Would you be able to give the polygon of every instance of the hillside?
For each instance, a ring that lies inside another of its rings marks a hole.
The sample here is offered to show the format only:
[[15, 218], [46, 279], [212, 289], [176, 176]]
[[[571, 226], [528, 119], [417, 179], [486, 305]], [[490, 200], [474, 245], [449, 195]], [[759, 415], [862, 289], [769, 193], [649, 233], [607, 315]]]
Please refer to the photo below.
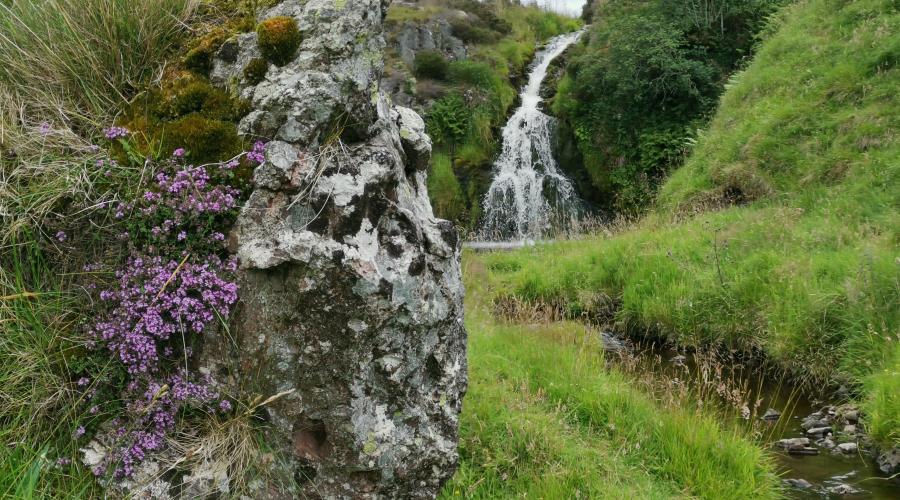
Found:
[[883, 447], [900, 444], [900, 375], [897, 245], [900, 222], [900, 195], [897, 133], [900, 107], [897, 94], [900, 15], [892, 1], [870, 0], [851, 2], [809, 0], [785, 7], [768, 25], [756, 56], [746, 69], [732, 76], [709, 129], [700, 135], [687, 162], [663, 184], [658, 204], [647, 219], [606, 236], [550, 244], [508, 255], [491, 256], [492, 264], [508, 271], [502, 279], [506, 297], [549, 305], [570, 316], [587, 316], [606, 321], [631, 334], [659, 336], [682, 345], [721, 345], [762, 354], [809, 387], [849, 387], [865, 407], [867, 429]]

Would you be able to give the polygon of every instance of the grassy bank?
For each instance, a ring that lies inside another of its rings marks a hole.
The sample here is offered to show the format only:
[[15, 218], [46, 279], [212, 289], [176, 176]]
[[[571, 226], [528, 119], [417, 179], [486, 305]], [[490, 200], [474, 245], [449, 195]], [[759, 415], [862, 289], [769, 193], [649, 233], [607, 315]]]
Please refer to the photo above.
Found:
[[444, 489], [444, 497], [489, 498], [669, 498], [679, 496], [707, 498], [769, 498], [778, 496], [778, 482], [764, 453], [738, 433], [722, 428], [713, 417], [678, 408], [662, 408], [656, 401], [640, 391], [624, 376], [606, 368], [596, 335], [575, 321], [526, 325], [499, 322], [491, 315], [492, 285], [505, 271], [492, 271], [482, 258], [471, 253], [464, 258], [469, 352], [470, 386], [462, 414], [461, 469]]
[[625, 330], [662, 335], [681, 344], [720, 344], [761, 351], [809, 384], [843, 383], [864, 389], [860, 397], [868, 403], [868, 427], [883, 444], [900, 443], [897, 424], [900, 404], [894, 392], [900, 372], [897, 348], [900, 323], [897, 228], [900, 224], [900, 148], [896, 139], [900, 123], [900, 101], [897, 96], [900, 15], [891, 1], [806, 0], [785, 8], [772, 22], [756, 57], [746, 70], [734, 76], [708, 131], [702, 134], [689, 160], [664, 184], [655, 214], [615, 236], [552, 244], [499, 257], [494, 264], [507, 270], [502, 293], [516, 299], [549, 304], [570, 315], [590, 314], [612, 320]]

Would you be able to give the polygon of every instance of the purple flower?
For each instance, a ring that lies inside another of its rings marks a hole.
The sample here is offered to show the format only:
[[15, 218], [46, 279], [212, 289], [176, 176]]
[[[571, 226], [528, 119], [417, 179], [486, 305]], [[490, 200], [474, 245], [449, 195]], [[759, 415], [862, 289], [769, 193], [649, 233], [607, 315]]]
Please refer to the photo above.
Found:
[[230, 401], [226, 399], [223, 399], [219, 404], [219, 409], [222, 413], [226, 413], [231, 411], [232, 409], [232, 405]]
[[82, 387], [88, 385], [90, 382], [90, 378], [86, 377], [81, 377], [77, 382], [77, 386]]
[[185, 149], [183, 148], [176, 148], [173, 153], [173, 157], [180, 158], [182, 158], [185, 154]]
[[123, 127], [114, 126], [109, 128], [104, 131], [105, 137], [110, 140], [114, 140], [118, 138], [126, 137], [130, 134], [129, 130]]
[[71, 463], [72, 462], [70, 458], [66, 457], [59, 457], [56, 462], [56, 465], [61, 467], [70, 465]]
[[42, 122], [39, 129], [42, 136], [48, 136], [51, 130], [51, 126], [50, 123], [45, 121], [46, 122]]
[[177, 236], [177, 240], [180, 241], [182, 241], [186, 239], [187, 237], [187, 233], [184, 231], [180, 231]]
[[56, 238], [59, 242], [64, 242], [67, 238], [67, 234], [63, 231], [61, 230], [57, 232], [55, 236]]
[[252, 151], [247, 152], [247, 158], [252, 162], [258, 164], [262, 164], [265, 160], [265, 143], [261, 141], [257, 141], [254, 145]]
[[83, 426], [79, 426], [74, 432], [73, 434], [74, 438], [78, 439], [84, 435], [86, 431], [84, 427]]

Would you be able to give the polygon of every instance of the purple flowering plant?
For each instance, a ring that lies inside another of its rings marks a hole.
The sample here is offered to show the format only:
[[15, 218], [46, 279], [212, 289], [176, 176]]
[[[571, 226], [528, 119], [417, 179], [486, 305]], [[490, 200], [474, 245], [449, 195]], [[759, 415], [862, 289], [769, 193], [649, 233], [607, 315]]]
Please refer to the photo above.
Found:
[[[208, 377], [199, 377], [190, 372], [191, 346], [198, 336], [207, 334], [214, 323], [226, 319], [237, 299], [238, 287], [232, 278], [238, 262], [225, 251], [225, 232], [233, 223], [241, 197], [240, 191], [227, 183], [240, 158], [216, 164], [195, 166], [186, 161], [184, 149], [160, 162], [141, 161], [155, 172], [137, 196], [114, 207], [115, 217], [128, 248], [127, 255], [109, 282], [100, 284], [98, 315], [89, 326], [89, 344], [96, 354], [110, 356], [116, 368], [103, 375], [83, 371], [76, 384], [85, 394], [87, 428], [94, 431], [102, 424], [111, 428], [116, 443], [93, 473], [129, 477], [148, 454], [162, 449], [180, 419], [194, 410], [210, 414], [231, 412], [231, 403], [215, 392]], [[128, 130], [114, 127], [107, 131], [107, 137], [128, 149]], [[245, 155], [251, 164], [264, 161], [260, 144]], [[75, 438], [91, 434], [79, 426]]]

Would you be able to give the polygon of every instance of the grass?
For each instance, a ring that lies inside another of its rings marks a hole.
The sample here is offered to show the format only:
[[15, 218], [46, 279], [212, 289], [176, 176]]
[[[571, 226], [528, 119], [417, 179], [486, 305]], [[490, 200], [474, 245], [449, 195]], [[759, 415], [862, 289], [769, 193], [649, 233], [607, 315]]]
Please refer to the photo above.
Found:
[[[900, 127], [900, 101], [897, 96], [900, 15], [889, 1], [806, 0], [785, 8], [774, 21], [752, 64], [732, 80], [709, 130], [702, 134], [690, 159], [664, 186], [655, 213], [620, 234], [541, 246], [498, 257], [490, 264], [512, 269], [501, 279], [505, 296], [549, 305], [572, 316], [599, 315], [627, 331], [660, 335], [678, 343], [723, 345], [762, 353], [809, 385], [848, 383], [863, 390], [860, 396], [870, 410], [866, 424], [882, 445], [898, 444], [897, 425], [900, 402], [895, 396], [900, 360], [896, 353], [900, 335], [900, 275], [896, 261], [900, 220], [900, 154], [896, 134]], [[605, 305], [611, 302], [617, 306], [614, 316], [606, 316]]]
[[[59, 275], [51, 271], [41, 253], [32, 243], [15, 247], [11, 259], [0, 260], [3, 265], [0, 275], [0, 357], [3, 361], [0, 370], [0, 498], [87, 498], [98, 494], [96, 483], [76, 460], [78, 445], [72, 434], [79, 424], [77, 410], [79, 395], [70, 376], [74, 354], [79, 350], [72, 333], [77, 317], [75, 303], [71, 295], [63, 292], [67, 286]], [[71, 458], [72, 466], [58, 467], [55, 462], [60, 458]]]
[[668, 498], [680, 496], [706, 498], [777, 498], [779, 486], [768, 457], [738, 431], [725, 429], [712, 417], [676, 407], [664, 407], [636, 388], [627, 377], [606, 367], [596, 335], [578, 323], [565, 322], [522, 325], [498, 322], [491, 315], [492, 283], [503, 273], [490, 270], [491, 262], [469, 253], [464, 258], [465, 272], [470, 384], [461, 420], [461, 469], [444, 490], [443, 497], [490, 498]]
[[[99, 158], [90, 146], [137, 89], [158, 77], [170, 50], [182, 37], [186, 20], [196, 5], [196, 0], [13, 0], [0, 3], [0, 245], [8, 244], [10, 237], [24, 228], [36, 229], [35, 221], [43, 220], [62, 200], [80, 209], [94, 205], [103, 194], [96, 188], [103, 173], [94, 163]], [[49, 128], [45, 133], [40, 130], [43, 123]]]

